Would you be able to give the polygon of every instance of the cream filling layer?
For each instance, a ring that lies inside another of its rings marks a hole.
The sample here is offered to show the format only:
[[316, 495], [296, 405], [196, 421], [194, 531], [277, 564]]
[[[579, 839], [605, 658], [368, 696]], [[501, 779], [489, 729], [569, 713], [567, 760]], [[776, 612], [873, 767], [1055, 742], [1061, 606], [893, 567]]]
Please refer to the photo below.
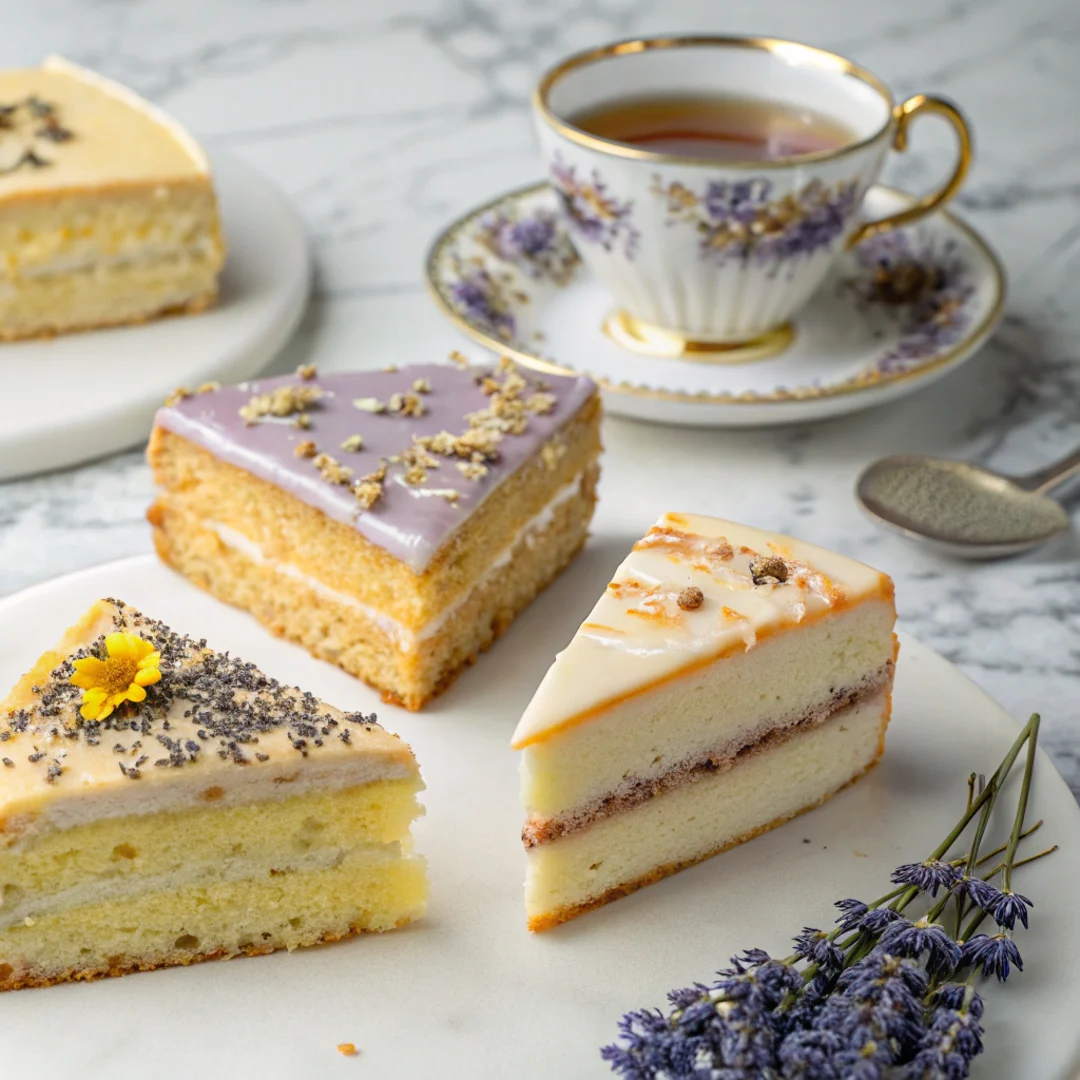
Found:
[[[527, 851], [526, 908], [531, 919], [539, 920], [542, 929], [547, 919], [559, 920], [577, 914], [577, 909], [615, 898], [611, 890], [633, 889], [748, 839], [818, 805], [868, 769], [880, 755], [889, 699], [884, 691], [849, 707], [823, 724], [797, 736], [766, 753], [758, 754], [729, 770], [677, 788], [630, 811], [601, 820], [592, 827]], [[711, 888], [710, 879], [699, 879], [696, 887]]]
[[26, 266], [16, 266], [13, 278], [27, 280], [83, 273], [97, 273], [123, 269], [155, 266], [172, 262], [198, 262], [210, 258], [215, 250], [215, 242], [209, 235], [188, 243], [164, 244], [148, 244], [136, 241], [124, 250], [111, 254], [89, 251], [56, 257]]
[[0, 933], [18, 924], [33, 926], [34, 920], [65, 909], [114, 901], [152, 892], [165, 892], [193, 886], [210, 886], [222, 883], [253, 879], [263, 879], [282, 874], [327, 870], [339, 866], [347, 859], [352, 863], [362, 861], [382, 865], [402, 857], [403, 853], [400, 843], [365, 845], [349, 850], [334, 847], [307, 853], [282, 852], [278, 859], [236, 857], [225, 861], [203, 862], [189, 861], [169, 872], [153, 875], [118, 874], [114, 877], [92, 878], [77, 886], [46, 896], [12, 896], [9, 889], [0, 893]]
[[580, 473], [555, 493], [542, 509], [523, 524], [483, 575], [460, 598], [418, 629], [411, 628], [376, 608], [338, 590], [333, 589], [289, 563], [267, 558], [259, 545], [235, 529], [215, 521], [207, 521], [204, 526], [212, 531], [225, 546], [244, 556], [254, 563], [297, 581], [322, 598], [357, 610], [383, 630], [404, 653], [418, 652], [425, 641], [436, 635], [460, 607], [464, 605], [477, 590], [486, 586], [494, 576], [509, 564], [516, 549], [523, 543], [530, 545], [548, 529], [560, 507], [579, 493], [584, 473]]

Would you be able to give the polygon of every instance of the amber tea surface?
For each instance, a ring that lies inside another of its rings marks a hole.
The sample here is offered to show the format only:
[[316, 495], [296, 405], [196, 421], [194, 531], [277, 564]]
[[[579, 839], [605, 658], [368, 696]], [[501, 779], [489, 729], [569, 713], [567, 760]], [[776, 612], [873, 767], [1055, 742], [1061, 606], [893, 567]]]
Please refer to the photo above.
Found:
[[721, 160], [767, 161], [838, 149], [857, 140], [854, 131], [834, 118], [804, 107], [750, 98], [721, 95], [635, 96], [582, 111], [568, 118], [575, 127], [597, 136], [651, 151], [687, 157]]

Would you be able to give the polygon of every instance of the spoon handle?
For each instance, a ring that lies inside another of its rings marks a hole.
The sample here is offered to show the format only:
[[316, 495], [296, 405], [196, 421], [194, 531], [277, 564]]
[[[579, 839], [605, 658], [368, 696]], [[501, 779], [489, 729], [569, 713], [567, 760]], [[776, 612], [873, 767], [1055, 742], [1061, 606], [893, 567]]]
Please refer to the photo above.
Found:
[[1080, 446], [1071, 453], [1054, 463], [1042, 469], [1018, 478], [1016, 482], [1026, 490], [1041, 494], [1049, 494], [1055, 489], [1080, 476]]

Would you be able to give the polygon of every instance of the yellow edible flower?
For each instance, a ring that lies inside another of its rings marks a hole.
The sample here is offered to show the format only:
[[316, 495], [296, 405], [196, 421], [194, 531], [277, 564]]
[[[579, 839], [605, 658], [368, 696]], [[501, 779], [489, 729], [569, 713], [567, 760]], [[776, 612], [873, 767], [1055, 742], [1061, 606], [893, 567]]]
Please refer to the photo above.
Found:
[[94, 721], [104, 720], [124, 701], [141, 702], [147, 697], [145, 688], [161, 680], [160, 654], [151, 643], [131, 633], [111, 633], [105, 639], [107, 658], [89, 657], [74, 662], [75, 672], [70, 679], [71, 684], [84, 690], [80, 714], [85, 720]]

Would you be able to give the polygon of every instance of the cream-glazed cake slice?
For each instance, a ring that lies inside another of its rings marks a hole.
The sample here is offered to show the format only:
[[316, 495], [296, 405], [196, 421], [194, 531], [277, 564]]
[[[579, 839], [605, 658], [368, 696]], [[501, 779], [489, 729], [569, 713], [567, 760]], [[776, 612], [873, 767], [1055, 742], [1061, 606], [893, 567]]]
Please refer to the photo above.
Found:
[[126, 88], [61, 58], [51, 56], [38, 68], [0, 71], [0, 341], [142, 321], [171, 312], [198, 312], [214, 302], [224, 255], [216, 197], [207, 160], [199, 146], [174, 120]]
[[389, 930], [423, 914], [427, 891], [424, 861], [411, 853], [410, 825], [419, 812], [420, 773], [409, 747], [360, 713], [345, 713], [296, 688], [282, 685], [243, 661], [183, 635], [113, 599], [96, 603], [0, 702], [0, 991], [328, 942], [359, 932]]
[[708, 517], [674, 513], [663, 516], [630, 553], [583, 625], [546, 675], [516, 729], [512, 746], [520, 751], [527, 860], [526, 905], [530, 930], [544, 930], [770, 829], [821, 802], [869, 769], [883, 752], [896, 651], [893, 585], [887, 576], [846, 557], [797, 540]]

